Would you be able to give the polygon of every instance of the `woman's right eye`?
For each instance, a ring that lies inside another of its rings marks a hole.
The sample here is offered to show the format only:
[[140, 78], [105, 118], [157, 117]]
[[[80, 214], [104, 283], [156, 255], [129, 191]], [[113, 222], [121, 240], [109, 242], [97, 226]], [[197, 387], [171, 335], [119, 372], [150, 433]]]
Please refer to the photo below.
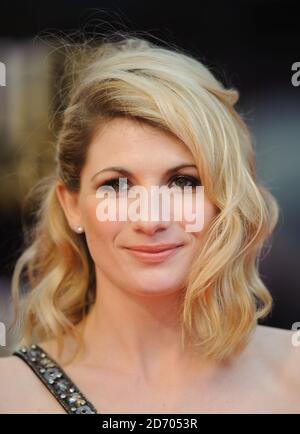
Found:
[[[118, 192], [123, 191], [127, 191], [128, 189], [129, 188], [124, 189], [124, 188], [122, 190], [122, 186], [124, 187], [124, 186], [128, 187], [128, 184], [124, 180], [120, 181], [121, 178], [113, 178], [113, 179], [106, 181], [102, 184], [97, 187], [97, 189], [101, 189], [100, 188], [103, 190], [111, 191], [111, 187], [112, 188], [116, 191]], [[115, 186], [117, 186], [117, 191], [115, 188]], [[105, 188], [108, 187], [110, 188]]]

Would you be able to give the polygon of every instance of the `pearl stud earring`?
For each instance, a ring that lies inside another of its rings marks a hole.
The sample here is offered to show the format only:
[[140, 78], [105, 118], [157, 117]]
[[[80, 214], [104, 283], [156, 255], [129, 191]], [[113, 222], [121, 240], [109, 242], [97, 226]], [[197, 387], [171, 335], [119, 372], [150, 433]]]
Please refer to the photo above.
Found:
[[77, 233], [83, 233], [84, 230], [82, 226], [80, 225], [76, 225], [74, 228]]

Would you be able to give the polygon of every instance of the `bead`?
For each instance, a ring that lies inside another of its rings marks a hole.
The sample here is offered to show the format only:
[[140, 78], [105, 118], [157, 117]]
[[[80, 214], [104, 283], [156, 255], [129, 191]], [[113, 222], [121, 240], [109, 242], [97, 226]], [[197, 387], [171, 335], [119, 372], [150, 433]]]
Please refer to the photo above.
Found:
[[77, 407], [76, 414], [90, 414], [94, 413], [90, 408], [89, 406], [85, 405], [82, 406], [78, 408]]
[[28, 357], [33, 358], [31, 357], [36, 358], [37, 358], [38, 354], [38, 351], [36, 350], [30, 349], [28, 352]]
[[43, 365], [45, 367], [50, 368], [54, 368], [55, 366], [55, 365], [52, 361], [45, 357], [46, 358], [41, 359], [40, 361], [41, 365]]
[[59, 368], [48, 368], [45, 374], [45, 378], [47, 379], [50, 384], [53, 384], [55, 379], [58, 378], [58, 377], [60, 373], [58, 369]]
[[58, 380], [55, 385], [55, 387], [58, 391], [63, 393], [67, 392], [68, 388], [68, 382], [66, 380], [62, 379], [63, 380]]
[[72, 393], [72, 395], [68, 397], [68, 401], [70, 405], [76, 404], [77, 406], [80, 405], [81, 405], [81, 398], [80, 394], [79, 394], [75, 392], [76, 393]]

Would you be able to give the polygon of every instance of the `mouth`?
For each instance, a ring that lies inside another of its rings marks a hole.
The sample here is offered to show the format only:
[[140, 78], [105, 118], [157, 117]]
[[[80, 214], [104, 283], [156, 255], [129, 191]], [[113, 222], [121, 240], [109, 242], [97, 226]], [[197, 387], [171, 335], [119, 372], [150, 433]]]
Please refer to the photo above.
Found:
[[183, 244], [174, 244], [170, 245], [150, 246], [136, 246], [125, 249], [136, 258], [143, 262], [154, 263], [161, 262], [172, 256], [176, 254], [183, 245]]

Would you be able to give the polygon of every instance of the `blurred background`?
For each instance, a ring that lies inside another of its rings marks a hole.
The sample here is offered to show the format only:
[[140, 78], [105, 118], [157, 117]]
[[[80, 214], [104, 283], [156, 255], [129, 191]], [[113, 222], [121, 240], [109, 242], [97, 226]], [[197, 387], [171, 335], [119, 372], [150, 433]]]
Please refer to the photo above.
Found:
[[[25, 0], [21, 2], [2, 0], [0, 7], [0, 89], [0, 320], [1, 330], [8, 328], [11, 315], [10, 288], [12, 272], [16, 260], [22, 250], [23, 242], [22, 226], [26, 215], [24, 200], [31, 187], [42, 177], [52, 173], [56, 126], [54, 115], [63, 100], [57, 84], [64, 67], [64, 56], [54, 49], [53, 36], [76, 35], [79, 29], [82, 35], [103, 34], [114, 31], [132, 31], [157, 43], [171, 43], [197, 57], [207, 65], [225, 85], [235, 87], [241, 92], [238, 107], [252, 132], [257, 161], [258, 176], [278, 200], [281, 210], [279, 223], [260, 266], [261, 275], [273, 296], [275, 304], [272, 312], [263, 323], [272, 326], [291, 329], [293, 322], [300, 322], [300, 264], [299, 260], [300, 224], [300, 196], [299, 192], [300, 172], [300, 84], [300, 79], [292, 81], [292, 65], [300, 61], [300, 2], [256, 0], [232, 1], [193, 1], [184, 3], [128, 0], [116, 1], [67, 0], [42, 2]], [[0, 356], [8, 353], [10, 340], [8, 335], [5, 347], [0, 341]], [[47, 43], [48, 36], [52, 35], [51, 43]]]

